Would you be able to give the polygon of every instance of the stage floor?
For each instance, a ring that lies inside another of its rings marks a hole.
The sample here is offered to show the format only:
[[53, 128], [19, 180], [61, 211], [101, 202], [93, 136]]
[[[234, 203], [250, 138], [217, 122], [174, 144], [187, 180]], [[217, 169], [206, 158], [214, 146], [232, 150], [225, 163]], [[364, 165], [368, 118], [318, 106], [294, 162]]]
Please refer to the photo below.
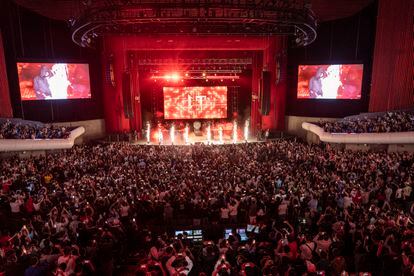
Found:
[[[175, 145], [181, 145], [190, 146], [196, 144], [208, 144], [207, 142], [207, 138], [204, 136], [197, 136], [193, 134], [189, 134], [189, 143], [187, 144], [181, 139], [177, 139], [174, 144]], [[218, 145], [224, 145], [233, 144], [233, 140], [227, 137], [225, 138], [224, 138], [222, 143], [217, 139], [212, 139], [209, 144]], [[139, 141], [132, 143], [135, 145], [159, 145], [158, 141], [152, 139], [150, 143], [149, 142], [148, 144], [146, 140], [137, 140]], [[168, 139], [164, 139], [163, 143], [160, 145], [170, 146], [172, 145], [171, 141]], [[247, 140], [247, 144], [248, 143], [259, 142], [257, 139], [253, 138]], [[238, 144], [246, 143], [246, 141], [244, 140], [238, 140], [237, 143]]]

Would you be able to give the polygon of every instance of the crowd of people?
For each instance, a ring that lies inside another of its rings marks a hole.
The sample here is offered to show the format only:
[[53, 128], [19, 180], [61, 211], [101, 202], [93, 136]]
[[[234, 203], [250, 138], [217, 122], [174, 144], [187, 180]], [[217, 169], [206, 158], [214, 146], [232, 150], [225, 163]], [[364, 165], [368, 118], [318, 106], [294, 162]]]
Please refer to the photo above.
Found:
[[[347, 275], [354, 272], [376, 275], [414, 275], [414, 209], [412, 187], [414, 176], [414, 155], [407, 153], [359, 152], [341, 151], [325, 146], [307, 145], [290, 138], [267, 142], [214, 146], [199, 145], [189, 146], [136, 146], [120, 143], [81, 146], [68, 150], [25, 159], [14, 158], [0, 161], [0, 181], [2, 185], [0, 201], [0, 275], [105, 275], [120, 274], [126, 260], [135, 257], [134, 275]], [[212, 231], [204, 233], [202, 243], [195, 242], [185, 234], [177, 236], [165, 229], [177, 229], [177, 222], [186, 220], [199, 227], [208, 224]], [[249, 232], [245, 242], [236, 231], [226, 239], [223, 232], [217, 231], [222, 225], [244, 226], [248, 224], [256, 226], [259, 231]]]
[[334, 133], [376, 133], [397, 132], [401, 132], [414, 131], [414, 112], [406, 112], [400, 111], [398, 112], [387, 112], [383, 114], [378, 116], [372, 117], [363, 116], [349, 119], [345, 119], [337, 121], [327, 121], [319, 122], [318, 125], [323, 128], [325, 132]]
[[9, 120], [4, 120], [6, 121], [0, 122], [0, 139], [55, 139], [68, 138], [70, 134], [70, 130], [64, 127], [59, 127], [51, 125], [44, 125], [24, 123], [15, 123]]

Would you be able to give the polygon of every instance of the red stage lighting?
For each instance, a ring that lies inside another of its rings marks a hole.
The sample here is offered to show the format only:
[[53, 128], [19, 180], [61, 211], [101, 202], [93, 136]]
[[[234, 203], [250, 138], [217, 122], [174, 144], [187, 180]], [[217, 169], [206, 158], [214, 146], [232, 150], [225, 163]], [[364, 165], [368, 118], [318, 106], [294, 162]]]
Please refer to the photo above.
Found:
[[174, 74], [170, 74], [172, 75], [170, 76], [173, 81], [178, 82], [176, 81], [180, 80], [180, 77], [178, 73], [172, 73]]
[[178, 82], [178, 81], [182, 80], [182, 77], [177, 73], [169, 73], [171, 74], [166, 74], [162, 76], [158, 76], [154, 75], [150, 78], [154, 80], [161, 79], [169, 82], [170, 81]]

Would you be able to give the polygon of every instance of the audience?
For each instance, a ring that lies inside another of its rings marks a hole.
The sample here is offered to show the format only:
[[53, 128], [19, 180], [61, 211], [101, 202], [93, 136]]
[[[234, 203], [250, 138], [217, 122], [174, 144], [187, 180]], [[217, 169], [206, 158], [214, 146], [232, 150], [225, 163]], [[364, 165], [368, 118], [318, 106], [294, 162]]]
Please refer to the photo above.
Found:
[[9, 120], [4, 121], [0, 123], [0, 139], [64, 139], [69, 137], [71, 131], [64, 127], [60, 127], [49, 125], [24, 124], [20, 123], [14, 123]]
[[414, 113], [406, 112], [388, 112], [384, 114], [376, 117], [360, 117], [330, 122], [327, 121], [319, 122], [318, 125], [323, 128], [325, 132], [334, 133], [373, 133], [396, 132], [401, 132], [414, 131]]
[[[45, 156], [25, 159], [13, 158], [0, 161], [0, 181], [2, 185], [0, 201], [0, 272], [9, 275], [108, 275], [121, 271], [128, 259], [135, 258], [135, 275], [247, 275], [344, 275], [363, 272], [375, 275], [412, 275], [414, 271], [414, 209], [412, 187], [414, 176], [414, 155], [407, 153], [390, 153], [338, 151], [327, 146], [310, 146], [291, 140], [278, 140], [269, 142], [218, 146], [134, 146], [126, 144], [113, 144], [77, 147]], [[182, 221], [189, 221], [194, 225], [201, 224], [212, 231], [204, 231], [204, 241], [199, 244], [189, 239], [185, 233], [175, 238], [172, 231]], [[236, 231], [225, 240], [222, 225], [245, 227], [249, 222], [261, 229], [256, 233], [248, 233], [248, 241], [241, 241], [241, 237]]]

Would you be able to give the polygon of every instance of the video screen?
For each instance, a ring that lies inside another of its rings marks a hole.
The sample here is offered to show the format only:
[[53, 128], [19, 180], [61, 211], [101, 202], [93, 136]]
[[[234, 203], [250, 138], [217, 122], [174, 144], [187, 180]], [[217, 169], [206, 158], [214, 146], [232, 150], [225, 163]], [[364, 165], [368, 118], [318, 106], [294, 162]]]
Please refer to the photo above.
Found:
[[260, 228], [259, 230], [259, 226], [248, 224], [246, 230], [248, 232], [253, 232], [257, 234], [259, 234]]
[[67, 99], [80, 99], [91, 98], [91, 94], [89, 72], [89, 64], [61, 63], [22, 63], [17, 63], [21, 99], [24, 101], [31, 100], [44, 100]]
[[202, 230], [179, 230], [175, 231], [175, 237], [176, 237], [181, 234], [182, 235], [186, 234], [188, 239], [190, 239], [196, 241], [202, 241], [203, 237], [202, 232]]
[[[247, 241], [248, 239], [246, 232], [246, 229], [242, 228], [238, 228], [237, 230], [236, 228], [236, 232], [240, 235], [241, 241]], [[225, 229], [224, 236], [225, 239], [228, 239], [231, 234], [232, 236], [232, 229]]]
[[225, 118], [227, 117], [227, 86], [212, 86], [210, 87], [163, 87], [164, 101], [164, 119], [202, 119]]
[[363, 64], [335, 64], [333, 65], [300, 65], [298, 71], [297, 99], [361, 99], [361, 91], [363, 72]]

